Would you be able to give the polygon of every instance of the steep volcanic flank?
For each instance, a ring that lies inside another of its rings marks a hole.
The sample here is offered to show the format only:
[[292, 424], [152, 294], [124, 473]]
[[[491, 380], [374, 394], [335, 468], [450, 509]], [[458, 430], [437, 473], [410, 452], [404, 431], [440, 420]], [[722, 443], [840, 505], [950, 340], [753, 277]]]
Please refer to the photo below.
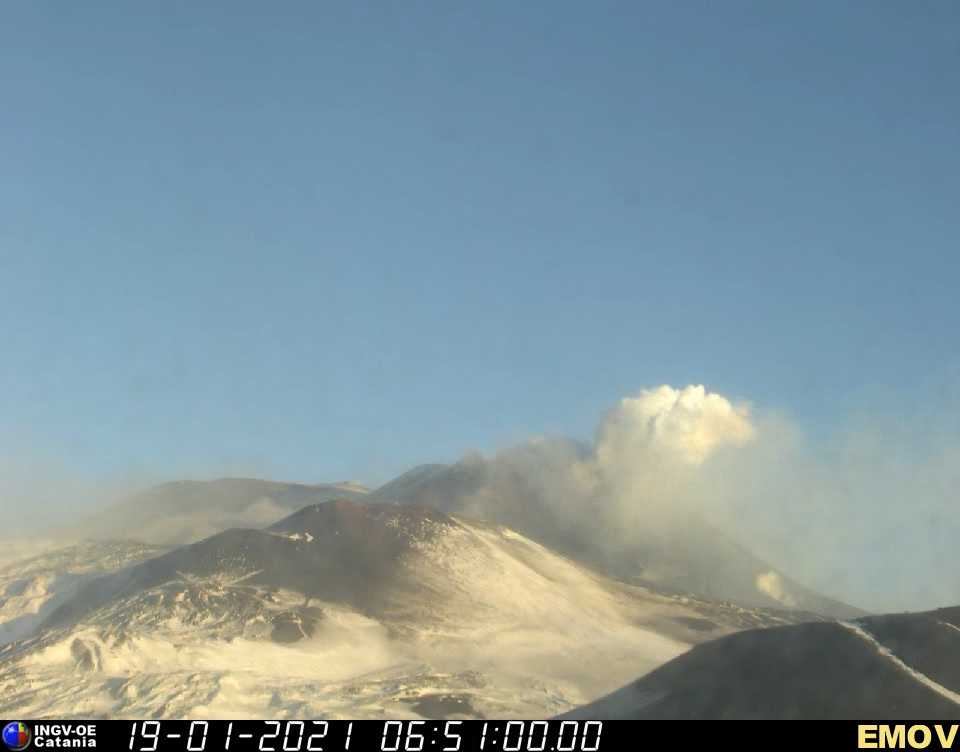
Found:
[[108, 603], [165, 583], [188, 578], [195, 581], [212, 580], [220, 584], [243, 583], [243, 587], [293, 591], [311, 599], [345, 603], [362, 611], [381, 612], [389, 602], [402, 601], [419, 585], [411, 581], [400, 561], [417, 546], [421, 546], [461, 525], [431, 508], [359, 504], [345, 499], [307, 507], [264, 530], [231, 529], [197, 543], [183, 547], [112, 576], [103, 578], [81, 590], [76, 598], [53, 613], [46, 626], [72, 622]]
[[741, 629], [775, 625], [813, 616], [755, 609], [662, 593], [609, 580], [504, 527], [451, 517], [427, 507], [335, 501], [307, 507], [263, 530], [229, 530], [85, 584], [27, 638], [0, 649], [0, 712], [34, 716], [111, 715], [151, 716], [266, 715], [410, 716], [420, 713], [478, 716], [541, 716], [561, 712], [596, 697], [684, 652], [690, 645]]
[[841, 623], [815, 623], [738, 633], [697, 647], [629, 685], [572, 713], [567, 717], [657, 719], [736, 718], [804, 719], [809, 718], [865, 718], [906, 719], [926, 717], [960, 719], [960, 607], [924, 613], [880, 616]]
[[[646, 520], [627, 535], [599, 526], [588, 516], [578, 517], [575, 525], [563, 512], [563, 505], [544, 495], [543, 487], [531, 482], [529, 462], [522, 470], [474, 457], [449, 466], [429, 465], [415, 468], [371, 493], [370, 500], [435, 507], [447, 513], [487, 520], [513, 529], [545, 545], [617, 579], [699, 594], [710, 599], [730, 600], [750, 606], [770, 608], [792, 608], [838, 618], [854, 618], [865, 612], [809, 590], [757, 557], [699, 516], [691, 515]], [[572, 454], [585, 451], [573, 443], [567, 451]], [[762, 587], [764, 581], [775, 581], [776, 588]], [[602, 499], [590, 500], [602, 509]]]

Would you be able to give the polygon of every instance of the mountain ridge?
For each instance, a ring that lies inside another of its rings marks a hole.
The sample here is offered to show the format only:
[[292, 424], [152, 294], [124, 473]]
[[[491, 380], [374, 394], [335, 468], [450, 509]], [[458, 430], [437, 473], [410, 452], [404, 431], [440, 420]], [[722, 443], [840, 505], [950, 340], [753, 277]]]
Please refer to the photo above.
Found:
[[[505, 525], [614, 578], [685, 592], [695, 592], [707, 598], [736, 601], [752, 607], [793, 608], [839, 618], [856, 618], [867, 612], [807, 588], [752, 553], [748, 548], [696, 514], [672, 519], [656, 528], [637, 528], [625, 542], [615, 542], [601, 529], [573, 525], [558, 517], [552, 505], [542, 498], [540, 490], [526, 483], [520, 474], [505, 479], [503, 472], [492, 472], [490, 463], [481, 457], [446, 465], [419, 466], [371, 492], [368, 500], [432, 506], [453, 515], [460, 514]], [[574, 443], [572, 451], [586, 451]], [[771, 581], [776, 587], [762, 587]]]
[[539, 717], [559, 713], [599, 696], [644, 668], [653, 668], [706, 639], [748, 628], [789, 623], [817, 616], [739, 606], [660, 592], [608, 579], [502, 525], [447, 515], [431, 507], [336, 500], [303, 508], [263, 529], [230, 529], [90, 581], [57, 607], [34, 633], [0, 649], [0, 711], [34, 715], [188, 717], [234, 713], [238, 701], [249, 716], [322, 714], [326, 717], [401, 717], [441, 711], [454, 717]]
[[960, 720], [960, 606], [927, 612], [873, 616], [846, 622], [821, 622], [739, 632], [698, 646], [618, 690], [563, 716], [567, 718], [676, 719], [823, 719], [880, 718], [893, 720], [929, 717]]

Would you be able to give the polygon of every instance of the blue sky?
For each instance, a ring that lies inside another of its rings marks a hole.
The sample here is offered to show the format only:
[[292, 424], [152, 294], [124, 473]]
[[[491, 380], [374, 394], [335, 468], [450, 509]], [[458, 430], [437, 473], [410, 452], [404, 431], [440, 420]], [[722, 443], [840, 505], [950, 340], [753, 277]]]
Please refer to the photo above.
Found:
[[925, 396], [956, 383], [960, 198], [960, 8], [951, 2], [641, 3], [566, 2], [234, 3], [28, 3], [5, 5], [0, 26], [0, 453], [50, 460], [92, 479], [137, 473], [168, 477], [245, 473], [312, 481], [352, 478], [376, 482], [421, 461], [452, 460], [470, 448], [490, 449], [540, 433], [589, 437], [602, 410], [643, 386], [694, 383], [792, 415], [808, 432], [828, 431], [875, 393], [903, 395], [902, 411], [922, 410]]

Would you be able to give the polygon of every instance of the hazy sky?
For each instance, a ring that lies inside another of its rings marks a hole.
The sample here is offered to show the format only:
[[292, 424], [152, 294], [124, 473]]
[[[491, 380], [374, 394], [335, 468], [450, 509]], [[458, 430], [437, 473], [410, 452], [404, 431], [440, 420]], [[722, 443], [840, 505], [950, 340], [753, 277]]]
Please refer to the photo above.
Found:
[[391, 2], [51, 3], [5, 3], [0, 23], [0, 448], [6, 467], [45, 467], [96, 478], [143, 472], [161, 477], [244, 472], [307, 480], [381, 480], [415, 462], [455, 459], [464, 449], [497, 447], [535, 433], [589, 435], [601, 410], [644, 385], [695, 383], [790, 414], [809, 432], [828, 431], [879, 393], [906, 416], [925, 409], [956, 382], [960, 313], [960, 6], [952, 2]]

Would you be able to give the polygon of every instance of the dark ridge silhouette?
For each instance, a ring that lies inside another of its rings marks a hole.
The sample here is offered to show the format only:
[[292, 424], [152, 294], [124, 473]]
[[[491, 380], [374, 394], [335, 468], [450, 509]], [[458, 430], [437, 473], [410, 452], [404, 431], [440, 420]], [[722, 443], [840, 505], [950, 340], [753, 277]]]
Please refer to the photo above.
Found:
[[[863, 718], [904, 719], [927, 718], [960, 719], [960, 632], [948, 626], [960, 621], [960, 607], [932, 612], [869, 617], [854, 623], [866, 636], [841, 623], [811, 623], [738, 633], [700, 645], [627, 686], [564, 716], [572, 718], [678, 719], [840, 719]], [[940, 692], [913, 671], [921, 673], [943, 688]]]

